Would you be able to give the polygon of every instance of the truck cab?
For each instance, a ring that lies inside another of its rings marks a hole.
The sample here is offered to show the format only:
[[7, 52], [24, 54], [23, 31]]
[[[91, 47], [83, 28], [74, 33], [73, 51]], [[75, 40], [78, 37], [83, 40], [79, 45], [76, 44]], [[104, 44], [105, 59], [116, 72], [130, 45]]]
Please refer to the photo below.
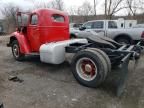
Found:
[[68, 40], [69, 38], [69, 19], [67, 13], [56, 10], [50, 9], [39, 9], [29, 13], [31, 12], [17, 12], [17, 28], [10, 38], [10, 42], [9, 42], [8, 46], [13, 46], [12, 49], [13, 53], [15, 56], [16, 59], [18, 55], [19, 54], [24, 55], [22, 54], [39, 53], [40, 45], [47, 43], [58, 41]]

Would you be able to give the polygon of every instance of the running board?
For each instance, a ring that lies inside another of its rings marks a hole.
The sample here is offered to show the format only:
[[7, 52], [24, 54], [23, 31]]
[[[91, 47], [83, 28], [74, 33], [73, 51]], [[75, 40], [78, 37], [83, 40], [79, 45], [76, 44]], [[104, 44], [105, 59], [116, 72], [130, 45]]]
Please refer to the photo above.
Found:
[[28, 53], [30, 54], [26, 54], [26, 56], [40, 56], [40, 54], [38, 53]]

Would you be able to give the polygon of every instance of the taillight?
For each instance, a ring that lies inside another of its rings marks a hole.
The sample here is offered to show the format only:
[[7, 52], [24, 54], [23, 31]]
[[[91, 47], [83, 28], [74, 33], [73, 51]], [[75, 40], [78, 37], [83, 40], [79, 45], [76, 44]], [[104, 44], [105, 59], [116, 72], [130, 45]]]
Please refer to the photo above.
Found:
[[141, 35], [141, 38], [144, 38], [144, 30]]

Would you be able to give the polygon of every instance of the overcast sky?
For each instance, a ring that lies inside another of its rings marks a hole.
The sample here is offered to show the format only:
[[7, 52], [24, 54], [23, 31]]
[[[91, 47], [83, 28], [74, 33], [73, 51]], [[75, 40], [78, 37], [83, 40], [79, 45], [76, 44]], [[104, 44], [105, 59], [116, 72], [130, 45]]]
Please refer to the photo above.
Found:
[[[0, 0], [0, 7], [3, 7], [5, 3], [6, 4], [12, 3], [25, 9], [29, 9], [29, 8], [33, 7], [33, 3], [29, 1], [33, 1], [31, 0]], [[63, 0], [64, 2], [65, 9], [66, 11], [71, 7], [73, 6], [77, 8], [77, 7], [82, 5], [84, 1], [89, 1], [91, 4], [92, 6], [94, 1], [92, 0]], [[104, 10], [103, 12], [103, 6], [104, 0], [98, 0], [99, 4], [98, 2], [97, 10], [97, 14], [103, 14]], [[53, 0], [32, 0], [36, 2], [36, 1], [39, 2], [50, 2]]]
[[[72, 5], [75, 5], [75, 6], [80, 6], [83, 2], [86, 1], [86, 0], [63, 0], [66, 6], [68, 7]], [[31, 0], [0, 0], [0, 2], [2, 1], [2, 2], [5, 2], [5, 3], [11, 3], [12, 2], [21, 5], [22, 4], [24, 5], [25, 4], [29, 3], [29, 1], [31, 1]], [[49, 2], [54, 0], [34, 0], [35, 1]], [[93, 3], [93, 0], [87, 0], [88, 1], [90, 2]], [[24, 3], [24, 4], [23, 3]]]
[[[4, 3], [13, 3], [19, 5], [23, 7], [27, 6], [26, 5], [30, 6], [33, 4], [29, 1], [31, 0], [0, 0], [0, 2]], [[85, 0], [63, 0], [66, 7], [67, 8], [71, 6], [78, 6], [82, 5], [84, 1], [87, 1]], [[54, 0], [34, 0], [39, 2], [40, 1], [45, 2], [49, 2]], [[93, 1], [93, 0], [86, 0], [89, 1], [92, 5]], [[2, 3], [0, 3], [0, 4], [1, 4]]]
[[[23, 8], [28, 8], [33, 6], [33, 3], [29, 1], [32, 1], [30, 0], [0, 0], [0, 7], [2, 7], [4, 3], [5, 4], [12, 3], [22, 7]], [[93, 0], [63, 0], [65, 5], [66, 10], [72, 6], [73, 6], [77, 7], [82, 5], [84, 1], [89, 1], [93, 6]], [[38, 2], [40, 1], [43, 2], [49, 2], [54, 0], [33, 0]], [[102, 1], [104, 0], [100, 0]]]

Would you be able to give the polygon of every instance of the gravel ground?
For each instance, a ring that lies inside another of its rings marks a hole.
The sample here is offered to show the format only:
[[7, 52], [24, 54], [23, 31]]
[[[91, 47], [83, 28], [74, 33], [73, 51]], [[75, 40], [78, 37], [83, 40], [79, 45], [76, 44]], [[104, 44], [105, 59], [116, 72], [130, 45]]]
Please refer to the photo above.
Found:
[[[35, 57], [28, 58], [23, 62], [18, 62], [14, 60], [11, 53], [11, 49], [6, 47], [6, 44], [8, 40], [8, 36], [0, 36], [0, 99], [4, 104], [6, 108], [143, 108], [144, 106], [144, 57], [143, 55], [136, 66], [132, 61], [129, 66], [129, 73], [126, 87], [122, 96], [116, 97], [111, 90], [103, 87], [100, 87], [96, 89], [93, 89], [82, 86], [76, 82], [72, 74], [70, 69], [70, 65], [66, 62], [60, 65], [56, 65], [46, 64], [40, 62], [39, 58]], [[22, 83], [9, 81], [8, 79], [10, 75], [15, 75], [24, 81]]]

